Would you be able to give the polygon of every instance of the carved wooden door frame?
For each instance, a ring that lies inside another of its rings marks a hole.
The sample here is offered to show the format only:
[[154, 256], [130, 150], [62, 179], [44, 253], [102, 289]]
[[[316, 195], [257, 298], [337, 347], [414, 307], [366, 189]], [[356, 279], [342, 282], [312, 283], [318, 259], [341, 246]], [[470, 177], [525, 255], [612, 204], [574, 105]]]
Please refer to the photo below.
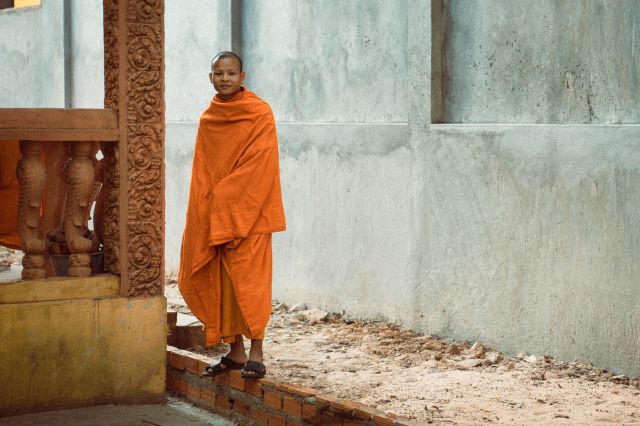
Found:
[[117, 112], [120, 134], [118, 144], [102, 144], [102, 150], [105, 157], [104, 196], [104, 235], [105, 267], [109, 272], [121, 275], [121, 295], [130, 297], [162, 295], [164, 290], [164, 136], [165, 132], [164, 113], [164, 0], [103, 0], [104, 24], [105, 107]]

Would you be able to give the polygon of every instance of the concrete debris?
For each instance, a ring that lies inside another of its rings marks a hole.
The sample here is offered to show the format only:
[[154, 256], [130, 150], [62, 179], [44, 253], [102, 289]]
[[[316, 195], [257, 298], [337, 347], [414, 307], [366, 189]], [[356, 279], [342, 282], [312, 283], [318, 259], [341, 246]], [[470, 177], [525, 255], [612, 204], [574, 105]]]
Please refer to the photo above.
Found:
[[528, 363], [534, 364], [538, 362], [538, 358], [534, 355], [529, 355], [531, 356], [527, 356], [523, 357], [523, 361], [527, 362]]
[[467, 369], [477, 367], [483, 364], [484, 360], [475, 358], [472, 358], [465, 360], [458, 363], [457, 365], [465, 369]]
[[296, 318], [301, 321], [309, 323], [312, 325], [316, 323], [326, 321], [328, 317], [328, 312], [316, 309], [312, 309], [308, 310], [301, 310], [297, 312]]
[[302, 302], [295, 304], [289, 308], [288, 312], [294, 312], [301, 311], [309, 309], [308, 308], [307, 304], [303, 302]]
[[629, 377], [628, 377], [624, 375], [617, 375], [610, 377], [609, 381], [620, 384], [629, 385], [630, 381]]
[[461, 353], [461, 349], [459, 345], [453, 344], [451, 344], [448, 350], [448, 353], [452, 355], [457, 355]]
[[483, 358], [486, 352], [486, 350], [483, 345], [478, 342], [476, 342], [470, 347], [469, 352], [470, 356], [474, 358]]
[[499, 353], [494, 351], [490, 351], [485, 354], [485, 364], [490, 365], [490, 364], [494, 364], [502, 360], [503, 356]]

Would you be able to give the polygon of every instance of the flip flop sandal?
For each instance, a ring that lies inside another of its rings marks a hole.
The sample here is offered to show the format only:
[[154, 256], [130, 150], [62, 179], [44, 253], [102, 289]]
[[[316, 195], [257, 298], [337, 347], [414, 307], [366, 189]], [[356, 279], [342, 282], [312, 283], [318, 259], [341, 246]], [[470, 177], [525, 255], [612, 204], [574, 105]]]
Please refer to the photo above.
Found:
[[201, 375], [201, 377], [212, 377], [220, 375], [227, 371], [233, 370], [237, 370], [242, 369], [245, 364], [243, 363], [237, 362], [225, 356], [223, 356], [217, 364], [212, 364], [206, 367], [204, 372]]
[[264, 364], [254, 361], [247, 361], [242, 370], [241, 374], [243, 378], [250, 379], [258, 379], [263, 378], [266, 374], [266, 368]]

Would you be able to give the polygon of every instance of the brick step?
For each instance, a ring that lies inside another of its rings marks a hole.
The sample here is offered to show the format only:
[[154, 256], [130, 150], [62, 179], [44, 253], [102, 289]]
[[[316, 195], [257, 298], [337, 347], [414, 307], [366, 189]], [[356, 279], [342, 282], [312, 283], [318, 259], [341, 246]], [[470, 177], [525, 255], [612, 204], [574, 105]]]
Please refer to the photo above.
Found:
[[205, 336], [202, 323], [194, 316], [180, 313], [175, 311], [169, 310], [167, 313], [167, 344], [171, 346], [183, 349], [191, 348], [195, 346], [205, 347]]

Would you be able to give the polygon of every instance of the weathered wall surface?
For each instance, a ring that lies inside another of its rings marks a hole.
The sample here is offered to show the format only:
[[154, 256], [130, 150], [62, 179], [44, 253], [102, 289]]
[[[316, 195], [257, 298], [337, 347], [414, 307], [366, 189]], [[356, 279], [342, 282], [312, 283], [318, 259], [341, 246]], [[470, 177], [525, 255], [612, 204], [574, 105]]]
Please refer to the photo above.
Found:
[[70, 39], [68, 43], [71, 53], [68, 57], [69, 85], [68, 95], [70, 99], [70, 106], [77, 108], [104, 108], [104, 54], [102, 50], [96, 47], [103, 46], [103, 9], [101, 0], [71, 0], [67, 26], [69, 30]]
[[102, 108], [104, 95], [103, 54], [98, 47], [103, 45], [102, 22], [102, 0], [70, 0], [67, 12], [63, 1], [43, 1], [40, 7], [0, 11], [0, 73], [3, 77], [0, 82], [0, 108], [25, 107], [60, 108], [67, 107]]
[[[509, 352], [549, 353], [565, 359], [581, 358], [629, 374], [640, 374], [639, 308], [637, 304], [640, 227], [634, 212], [640, 208], [640, 197], [634, 189], [640, 184], [640, 126], [470, 125], [432, 125], [430, 106], [431, 27], [429, 5], [414, 0], [402, 4], [409, 10], [391, 10], [398, 2], [367, 2], [363, 10], [327, 6], [321, 12], [305, 2], [279, 4], [278, 10], [266, 2], [244, 2], [244, 50], [250, 85], [273, 106], [279, 121], [282, 173], [289, 231], [276, 237], [274, 295], [287, 303], [305, 301], [316, 307], [367, 317], [383, 317], [421, 331], [461, 339], [482, 340]], [[554, 86], [559, 77], [551, 68], [563, 68], [564, 62], [530, 54], [521, 65], [512, 53], [525, 49], [544, 52], [547, 35], [534, 37], [545, 25], [533, 28], [503, 23], [526, 9], [527, 2], [514, 2], [499, 20], [510, 30], [470, 24], [471, 2], [455, 3], [461, 33], [497, 42], [515, 42], [514, 52], [503, 51], [501, 75], [482, 74], [476, 66], [481, 54], [457, 57], [445, 50], [448, 65], [458, 64], [457, 98], [444, 98], [464, 120], [521, 123], [587, 122], [577, 101], [565, 102]], [[612, 105], [606, 84], [613, 84], [608, 61], [586, 51], [596, 48], [592, 39], [573, 56], [588, 61], [583, 68], [599, 89], [588, 92], [594, 110], [603, 122], [634, 121], [637, 110], [625, 105], [631, 94], [621, 94]], [[603, 12], [604, 2], [593, 2], [564, 14], [592, 22]], [[609, 59], [633, 65], [625, 49], [607, 53]], [[547, 102], [541, 109], [529, 108], [528, 89]], [[635, 30], [629, 20], [619, 30], [621, 40], [632, 39]], [[558, 31], [561, 58], [574, 44]], [[508, 66], [539, 68], [535, 73], [511, 75]], [[462, 46], [451, 33], [445, 33], [445, 46]], [[368, 90], [360, 90], [358, 80], [362, 74], [369, 76]], [[392, 68], [404, 86], [388, 82]], [[280, 7], [291, 25], [278, 25]], [[520, 82], [523, 91], [512, 94], [511, 81]], [[369, 114], [360, 114], [362, 104], [369, 106]], [[544, 4], [533, 7], [532, 15], [539, 13]], [[480, 14], [487, 20], [493, 16], [490, 10]], [[488, 92], [479, 94], [470, 82]], [[396, 95], [405, 106], [396, 109]], [[399, 51], [407, 60], [394, 59]], [[637, 6], [627, 3], [631, 15]]]
[[638, 275], [640, 271], [640, 194], [636, 189], [640, 183], [640, 126], [446, 126], [433, 126], [416, 148], [417, 159], [421, 166], [419, 251], [421, 259], [412, 299], [403, 319], [415, 328], [447, 336], [483, 340], [510, 352], [548, 353], [569, 360], [577, 358], [590, 361], [597, 365], [636, 374], [640, 373], [640, 335], [638, 325], [640, 318]]
[[444, 0], [444, 28], [445, 54], [443, 58], [444, 122], [457, 123], [640, 123], [640, 109], [637, 105], [640, 94], [640, 55], [636, 54], [640, 46], [640, 3], [634, 0], [607, 1], [591, 0], [560, 2], [552, 0], [526, 1], [501, 0], [488, 2], [479, 0], [463, 1]]
[[44, 1], [41, 7], [0, 11], [0, 76], [0, 107], [57, 107], [64, 106], [64, 61], [63, 38], [64, 30], [62, 1]]

